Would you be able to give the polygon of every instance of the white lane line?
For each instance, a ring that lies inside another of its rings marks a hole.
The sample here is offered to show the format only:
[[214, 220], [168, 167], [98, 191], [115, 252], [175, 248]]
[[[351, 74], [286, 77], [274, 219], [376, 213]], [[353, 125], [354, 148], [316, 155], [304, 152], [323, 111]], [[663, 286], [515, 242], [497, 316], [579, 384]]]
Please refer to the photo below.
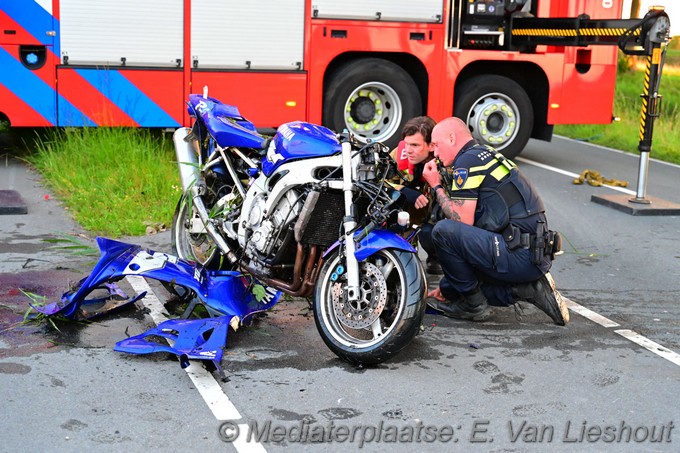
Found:
[[[520, 157], [516, 157], [515, 160], [539, 167], [540, 168], [574, 178], [578, 178], [580, 175], [575, 173], [558, 168], [554, 167], [531, 160], [526, 158]], [[636, 195], [636, 192], [625, 188], [603, 184], [603, 186], [629, 195]]]
[[680, 366], [680, 355], [665, 347], [631, 330], [625, 329], [621, 329], [619, 330], [615, 330], [616, 333], [637, 344], [667, 360], [679, 366]]
[[567, 304], [568, 308], [586, 318], [606, 328], [615, 327], [620, 327], [620, 324], [617, 323], [587, 308], [567, 298], [564, 298]]
[[[579, 144], [588, 146], [615, 153], [639, 160], [639, 155], [637, 154], [596, 144], [559, 135], [555, 135], [553, 136], [562, 140], [574, 142]], [[662, 165], [670, 166], [680, 168], [680, 165], [673, 163], [667, 162], [657, 159], [653, 157], [650, 157], [650, 161]]]
[[[622, 329], [614, 331], [618, 334], [675, 364], [680, 366], [680, 355], [667, 348], [664, 347], [633, 331], [626, 329]], [[620, 327], [619, 324], [570, 300], [565, 298], [568, 306], [571, 310], [600, 325], [607, 328], [616, 327]], [[581, 175], [521, 157], [514, 159], [554, 172], [575, 178]], [[623, 188], [614, 186], [604, 185], [609, 188], [631, 195], [636, 195], [636, 192]]]
[[[656, 354], [661, 357], [679, 366], [680, 366], [680, 354], [677, 353], [629, 329], [619, 329], [614, 332]], [[606, 328], [621, 327], [619, 324], [577, 303], [572, 301], [568, 298], [564, 298], [569, 309], [594, 322]]]
[[233, 442], [234, 447], [240, 452], [259, 453], [266, 453], [265, 448], [258, 442], [252, 439], [248, 441], [250, 426], [247, 424], [239, 424], [239, 435]]
[[[201, 365], [193, 360], [185, 370], [213, 414], [218, 421], [241, 419], [242, 417], [234, 405], [211, 374]], [[148, 292], [143, 299], [144, 304], [150, 311], [150, 316], [157, 325], [170, 318], [162, 303], [142, 276], [127, 276], [126, 279], [137, 293]], [[231, 443], [239, 453], [262, 453], [267, 451], [263, 445], [253, 440], [247, 442], [249, 430], [249, 425], [240, 423], [240, 436]]]
[[132, 287], [138, 294], [143, 292], [147, 293], [143, 300], [148, 303], [145, 304], [149, 310], [152, 321], [157, 325], [171, 318], [168, 313], [153, 291], [142, 276], [127, 276], [126, 279]]
[[220, 421], [238, 419], [242, 417], [227, 395], [223, 392], [221, 387], [210, 373], [200, 364], [193, 360], [185, 370], [193, 382], [195, 386], [214, 415], [216, 419]]

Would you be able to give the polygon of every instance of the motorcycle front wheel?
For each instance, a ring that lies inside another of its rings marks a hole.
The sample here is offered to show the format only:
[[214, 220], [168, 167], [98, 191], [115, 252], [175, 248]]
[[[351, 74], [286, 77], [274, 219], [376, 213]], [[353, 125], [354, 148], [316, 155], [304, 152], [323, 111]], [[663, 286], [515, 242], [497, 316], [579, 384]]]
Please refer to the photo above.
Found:
[[352, 364], [377, 364], [389, 359], [406, 347], [419, 331], [426, 304], [427, 281], [422, 266], [416, 254], [394, 249], [383, 249], [360, 263], [360, 294], [358, 302], [350, 302], [347, 298], [347, 285], [346, 276], [343, 272], [344, 264], [336, 250], [324, 263], [317, 279], [314, 300], [314, 315], [317, 328], [324, 342], [336, 355]]

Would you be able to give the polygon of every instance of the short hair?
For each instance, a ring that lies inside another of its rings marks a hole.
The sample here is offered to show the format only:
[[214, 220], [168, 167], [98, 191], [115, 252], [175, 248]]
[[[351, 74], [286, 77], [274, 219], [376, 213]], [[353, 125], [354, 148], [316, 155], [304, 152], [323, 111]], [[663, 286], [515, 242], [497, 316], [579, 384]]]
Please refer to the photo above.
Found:
[[415, 135], [416, 133], [420, 133], [427, 144], [431, 144], [431, 133], [436, 123], [430, 116], [418, 116], [407, 121], [402, 130], [401, 137], [403, 139], [408, 136]]

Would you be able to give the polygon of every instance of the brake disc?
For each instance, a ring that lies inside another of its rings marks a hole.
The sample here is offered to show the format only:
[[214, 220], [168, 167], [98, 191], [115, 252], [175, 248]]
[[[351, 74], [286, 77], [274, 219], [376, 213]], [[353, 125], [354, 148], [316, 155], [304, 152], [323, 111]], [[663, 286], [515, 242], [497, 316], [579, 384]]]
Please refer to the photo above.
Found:
[[371, 263], [361, 263], [360, 276], [360, 293], [357, 301], [351, 302], [347, 300], [346, 281], [341, 283], [334, 283], [332, 290], [332, 302], [334, 311], [339, 321], [344, 325], [350, 328], [357, 329], [367, 328], [376, 321], [384, 309], [387, 298], [387, 285], [384, 277], [377, 266]]

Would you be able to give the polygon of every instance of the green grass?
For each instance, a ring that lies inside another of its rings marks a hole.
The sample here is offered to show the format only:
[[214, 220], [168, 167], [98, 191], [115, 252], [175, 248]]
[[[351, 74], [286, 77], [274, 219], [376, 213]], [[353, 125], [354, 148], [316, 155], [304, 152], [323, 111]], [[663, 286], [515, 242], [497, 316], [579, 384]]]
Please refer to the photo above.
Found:
[[141, 129], [99, 127], [101, 128], [71, 128], [63, 130], [54, 130], [45, 137], [36, 139], [35, 151], [26, 158], [46, 179], [48, 185], [82, 227], [91, 233], [113, 237], [125, 235], [144, 235], [148, 225], [164, 224], [169, 226], [181, 191], [172, 142], [159, 132]]
[[[614, 108], [614, 114], [619, 117], [621, 121], [603, 125], [560, 125], [555, 127], [556, 134], [629, 152], [637, 153], [639, 138], [639, 132], [641, 101], [640, 95], [643, 89], [644, 71], [631, 69], [618, 72]], [[655, 120], [653, 136], [651, 157], [665, 161], [680, 164], [680, 130], [677, 126], [680, 116], [680, 73], [673, 67], [664, 67], [658, 94], [662, 96], [662, 105], [661, 116]]]

